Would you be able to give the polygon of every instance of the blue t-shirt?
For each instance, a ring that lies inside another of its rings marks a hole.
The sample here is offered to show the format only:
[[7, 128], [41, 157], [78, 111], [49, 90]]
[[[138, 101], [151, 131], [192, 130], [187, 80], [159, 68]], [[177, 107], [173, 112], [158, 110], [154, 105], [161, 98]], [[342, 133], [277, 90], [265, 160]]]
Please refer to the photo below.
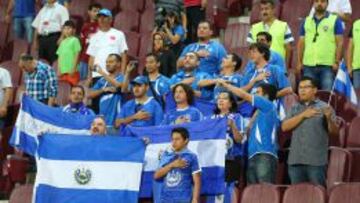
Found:
[[35, 0], [15, 0], [14, 4], [13, 13], [13, 17], [16, 18], [33, 17], [34, 17], [36, 12], [35, 9], [35, 4], [36, 6]]
[[161, 123], [164, 125], [170, 125], [175, 124], [176, 119], [177, 119], [180, 117], [184, 117], [191, 121], [191, 122], [195, 121], [199, 121], [202, 120], [202, 114], [197, 108], [190, 106], [184, 109], [172, 109], [167, 112], [164, 117], [164, 121]]
[[[122, 100], [122, 94], [120, 90], [117, 91], [119, 92], [113, 93], [107, 93], [103, 94], [100, 96], [99, 109], [99, 114], [104, 116], [107, 126], [113, 126], [117, 114], [120, 112]], [[92, 88], [94, 90], [98, 90], [102, 89], [106, 87], [113, 87], [113, 85], [107, 81], [106, 81], [104, 77], [101, 77], [95, 84]], [[124, 81], [124, 77], [122, 74], [118, 74], [114, 79], [118, 82], [122, 82]]]
[[265, 98], [260, 96], [254, 95], [253, 98], [252, 104], [257, 110], [257, 115], [250, 130], [250, 134], [248, 140], [248, 158], [251, 159], [255, 154], [263, 153], [270, 154], [277, 158], [277, 133], [280, 123], [277, 114], [276, 107], [272, 102]]
[[[271, 50], [270, 53], [270, 60], [268, 62], [269, 64], [274, 65], [280, 68], [280, 71], [287, 73], [287, 69], [285, 65], [285, 62], [283, 58], [280, 54], [276, 52]], [[256, 68], [256, 66], [254, 62], [250, 60], [245, 67], [245, 75], [248, 72], [254, 71]]]
[[185, 31], [182, 25], [178, 25], [174, 27], [171, 29], [172, 34], [175, 35], [179, 35], [180, 37], [180, 41], [183, 42], [184, 42], [186, 38], [185, 37]]
[[[242, 76], [240, 74], [234, 73], [233, 75], [227, 76], [223, 75], [219, 75], [219, 79], [222, 79], [226, 81], [230, 81], [232, 86], [241, 87], [242, 83]], [[216, 102], [218, 95], [222, 92], [226, 90], [224, 87], [216, 85], [214, 89], [214, 93], [213, 102]]]
[[151, 87], [149, 87], [147, 94], [150, 97], [154, 97], [153, 91], [154, 91], [156, 95], [156, 97], [160, 99], [161, 98], [170, 91], [170, 87], [169, 78], [168, 78], [165, 76], [160, 74], [156, 79], [156, 80], [150, 82], [153, 88], [153, 90], [152, 92]]
[[138, 103], [135, 99], [129, 101], [124, 104], [120, 112], [117, 117], [123, 119], [133, 115], [139, 111], [141, 110], [146, 112], [150, 114], [151, 118], [148, 120], [136, 120], [129, 124], [136, 127], [140, 127], [153, 126], [160, 125], [163, 119], [163, 111], [160, 105], [153, 97], [149, 97], [147, 101], [143, 104]]
[[95, 116], [95, 114], [91, 109], [87, 108], [85, 104], [82, 101], [81, 103], [75, 104], [71, 103], [63, 107], [63, 111], [69, 113], [80, 113], [82, 115], [91, 115]]
[[[244, 137], [241, 143], [236, 142], [233, 135], [231, 128], [227, 125], [226, 144], [227, 150], [226, 159], [228, 159], [232, 160], [237, 157], [245, 156], [246, 152], [246, 137]], [[231, 113], [225, 116], [228, 119], [234, 120], [236, 126], [239, 131], [239, 132], [243, 133], [245, 130], [245, 123], [244, 119], [240, 114], [236, 113]], [[211, 119], [223, 118], [224, 116], [217, 114], [211, 115]]]
[[196, 154], [187, 149], [185, 149], [179, 152], [174, 152], [173, 150], [169, 150], [165, 151], [161, 157], [159, 164], [160, 168], [167, 165], [178, 158], [184, 159], [188, 164], [185, 168], [175, 168], [169, 171], [163, 179], [163, 184], [161, 192], [161, 202], [173, 203], [178, 202], [191, 202], [192, 198], [193, 179], [192, 175], [201, 172], [201, 169]]
[[200, 71], [205, 72], [211, 75], [212, 76], [219, 74], [221, 67], [222, 60], [225, 56], [226, 58], [227, 53], [223, 45], [218, 42], [214, 41], [208, 41], [210, 42], [206, 44], [192, 43], [185, 47], [180, 56], [180, 57], [184, 57], [188, 52], [196, 52], [200, 50], [206, 50], [208, 51], [210, 55], [209, 56], [204, 58], [200, 58], [200, 62], [199, 69]]
[[[343, 35], [344, 33], [344, 28], [342, 22], [342, 21], [338, 16], [335, 22], [334, 33], [336, 35]], [[313, 18], [315, 22], [316, 26], [318, 26], [318, 25], [324, 18], [328, 18], [330, 14], [328, 11], [323, 18], [319, 19], [318, 20], [315, 16], [315, 14]], [[300, 27], [300, 36], [305, 36], [305, 24], [306, 18], [302, 23]]]
[[186, 73], [182, 70], [180, 71], [171, 77], [170, 81], [169, 79], [170, 86], [176, 85], [182, 81], [187, 78], [194, 77], [195, 79], [191, 86], [193, 90], [197, 90], [201, 91], [201, 96], [200, 98], [207, 100], [211, 100], [212, 98], [212, 92], [211, 88], [206, 87], [202, 88], [201, 89], [198, 85], [199, 81], [207, 79], [212, 79], [212, 77], [208, 74], [204, 72], [197, 70], [195, 70], [191, 73]]

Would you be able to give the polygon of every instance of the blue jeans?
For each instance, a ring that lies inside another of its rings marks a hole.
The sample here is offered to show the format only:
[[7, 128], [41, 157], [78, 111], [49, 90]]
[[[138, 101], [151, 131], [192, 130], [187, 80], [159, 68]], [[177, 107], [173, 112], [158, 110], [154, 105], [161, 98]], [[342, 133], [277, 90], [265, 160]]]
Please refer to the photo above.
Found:
[[298, 164], [300, 165], [289, 165], [288, 167], [288, 171], [291, 182], [291, 184], [295, 184], [304, 182], [308, 182], [312, 183], [316, 185], [321, 185], [325, 187], [326, 185], [326, 166], [318, 166], [302, 165]]
[[31, 43], [33, 39], [33, 33], [32, 22], [34, 19], [33, 17], [15, 18], [17, 17], [13, 18], [13, 27], [16, 38], [24, 39]]
[[360, 70], [357, 70], [353, 71], [353, 82], [354, 88], [360, 88]]
[[88, 63], [81, 61], [80, 62], [78, 68], [78, 69], [80, 76], [80, 80], [86, 80], [88, 75]]
[[304, 76], [307, 76], [312, 78], [318, 81], [320, 85], [319, 89], [324, 90], [331, 91], [332, 89], [334, 78], [334, 73], [331, 66], [319, 65], [314, 67], [310, 66], [305, 66], [304, 64]]
[[249, 184], [264, 183], [275, 183], [277, 167], [277, 160], [273, 155], [262, 153], [263, 154], [258, 154], [254, 156], [248, 161], [247, 176], [247, 183]]

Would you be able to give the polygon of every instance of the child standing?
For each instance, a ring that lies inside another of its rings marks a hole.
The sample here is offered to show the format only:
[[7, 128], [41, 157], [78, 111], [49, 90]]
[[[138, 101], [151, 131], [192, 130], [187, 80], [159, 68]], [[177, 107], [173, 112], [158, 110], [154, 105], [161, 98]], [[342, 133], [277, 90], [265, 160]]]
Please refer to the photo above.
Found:
[[201, 181], [201, 171], [196, 154], [187, 149], [187, 145], [189, 141], [189, 133], [187, 129], [180, 127], [173, 129], [171, 134], [172, 142], [172, 148], [164, 152], [160, 160], [160, 168], [155, 172], [154, 177], [157, 180], [163, 179], [163, 183], [161, 189], [160, 198], [160, 202], [165, 203], [186, 202], [190, 202], [195, 203], [199, 202], [200, 191]]
[[69, 83], [69, 84], [73, 86], [78, 84], [80, 78], [79, 73], [77, 70], [79, 55], [81, 48], [80, 42], [78, 38], [74, 36], [76, 28], [74, 22], [69, 20], [64, 23], [61, 37], [58, 41], [59, 46], [57, 50], [58, 60], [58, 72], [59, 80], [65, 81]]

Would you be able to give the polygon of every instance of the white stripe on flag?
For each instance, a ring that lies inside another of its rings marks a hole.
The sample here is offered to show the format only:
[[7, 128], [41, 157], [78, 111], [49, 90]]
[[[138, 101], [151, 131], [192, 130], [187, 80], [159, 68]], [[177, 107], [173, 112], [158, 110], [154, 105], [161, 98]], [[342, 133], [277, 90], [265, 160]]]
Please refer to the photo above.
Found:
[[65, 134], [80, 135], [90, 135], [90, 131], [88, 129], [84, 129], [82, 130], [65, 128], [47, 123], [41, 120], [37, 119], [33, 117], [27, 112], [22, 111], [20, 110], [17, 121], [15, 125], [16, 126], [18, 131], [20, 131], [24, 132], [29, 135], [35, 137], [39, 135], [39, 132], [46, 133], [46, 132], [55, 133]]
[[[217, 140], [208, 140], [194, 141], [190, 141], [188, 145], [188, 149], [195, 153], [199, 159], [199, 163], [201, 167], [208, 167], [219, 166], [224, 167], [225, 160], [225, 156], [220, 156], [226, 154], [226, 140], [215, 139]], [[159, 158], [160, 154], [169, 148], [169, 143], [162, 143], [158, 144], [149, 144], [146, 149], [145, 154], [145, 162], [144, 171], [155, 171], [159, 166]], [[198, 152], [202, 152], [200, 156]]]
[[347, 83], [346, 74], [343, 70], [343, 69], [340, 68], [337, 74], [336, 80], [337, 79], [342, 82], [342, 83], [346, 85]]
[[[128, 162], [114, 162], [92, 161], [68, 161], [50, 160], [42, 158], [37, 162], [38, 171], [35, 185], [44, 184], [59, 188], [86, 189], [120, 190], [139, 191], [142, 167], [142, 163]], [[80, 168], [89, 169], [91, 172], [91, 178], [90, 182], [84, 185], [81, 185], [76, 182], [74, 172]]]

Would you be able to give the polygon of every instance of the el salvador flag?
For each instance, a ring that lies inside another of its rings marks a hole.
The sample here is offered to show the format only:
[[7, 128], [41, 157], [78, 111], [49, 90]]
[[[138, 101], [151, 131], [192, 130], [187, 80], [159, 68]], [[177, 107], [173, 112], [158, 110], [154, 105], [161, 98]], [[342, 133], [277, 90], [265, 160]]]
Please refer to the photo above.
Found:
[[138, 198], [145, 151], [145, 145], [141, 139], [130, 137], [102, 136], [77, 136], [53, 134], [46, 134], [39, 137], [39, 143], [37, 165], [37, 173], [34, 191], [34, 203], [115, 203], [113, 202], [125, 203], [138, 202]]
[[358, 105], [358, 102], [356, 94], [349, 75], [347, 70], [346, 65], [344, 61], [342, 61], [339, 69], [338, 70], [334, 83], [333, 90], [339, 93], [344, 95], [352, 104], [357, 105]]
[[9, 141], [11, 145], [31, 155], [34, 155], [37, 149], [38, 141], [37, 139], [40, 134], [47, 133], [56, 133], [78, 135], [90, 134], [89, 130], [94, 117], [95, 116], [69, 113], [63, 112], [62, 108], [58, 108], [50, 107], [32, 99], [29, 96], [23, 95], [21, 105], [19, 112], [12, 134], [10, 141]]
[[187, 128], [190, 134], [190, 141], [188, 145], [188, 149], [197, 155], [202, 172], [201, 194], [206, 195], [214, 195], [223, 194], [225, 189], [224, 178], [225, 157], [226, 149], [226, 139], [227, 119], [211, 119], [203, 121], [187, 123], [181, 125], [146, 127], [127, 127], [126, 130], [128, 135], [139, 137], [148, 137], [150, 140], [150, 144], [146, 147], [145, 158], [145, 162], [142, 181], [141, 182], [140, 197], [152, 197], [153, 173], [158, 169], [161, 153], [168, 149], [171, 144], [171, 130], [176, 127], [183, 127]]

